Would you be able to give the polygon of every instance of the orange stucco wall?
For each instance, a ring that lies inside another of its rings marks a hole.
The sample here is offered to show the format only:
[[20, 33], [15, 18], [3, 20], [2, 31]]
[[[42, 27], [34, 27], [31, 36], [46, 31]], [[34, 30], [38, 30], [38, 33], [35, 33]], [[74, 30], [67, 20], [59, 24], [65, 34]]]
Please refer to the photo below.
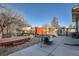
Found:
[[40, 27], [36, 27], [35, 30], [35, 34], [40, 34], [38, 35], [44, 34], [44, 28]]
[[52, 29], [50, 28], [49, 27], [47, 31], [45, 28], [41, 27], [36, 27], [35, 30], [35, 34], [40, 34], [38, 35], [47, 34], [51, 34], [52, 33]]

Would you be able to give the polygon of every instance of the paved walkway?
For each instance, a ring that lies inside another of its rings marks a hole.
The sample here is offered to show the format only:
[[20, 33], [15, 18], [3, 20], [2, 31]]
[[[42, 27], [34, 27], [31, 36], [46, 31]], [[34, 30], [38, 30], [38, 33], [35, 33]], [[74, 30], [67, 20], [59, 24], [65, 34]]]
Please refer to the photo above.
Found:
[[72, 46], [64, 45], [63, 43], [66, 38], [66, 42], [68, 38], [69, 39], [73, 39], [69, 37], [65, 37], [63, 36], [61, 37], [54, 38], [50, 39], [53, 40], [54, 44], [50, 46], [45, 45], [44, 44], [42, 48], [40, 47], [40, 43], [36, 44], [32, 46], [19, 51], [13, 53], [8, 56], [79, 56], [79, 46]]

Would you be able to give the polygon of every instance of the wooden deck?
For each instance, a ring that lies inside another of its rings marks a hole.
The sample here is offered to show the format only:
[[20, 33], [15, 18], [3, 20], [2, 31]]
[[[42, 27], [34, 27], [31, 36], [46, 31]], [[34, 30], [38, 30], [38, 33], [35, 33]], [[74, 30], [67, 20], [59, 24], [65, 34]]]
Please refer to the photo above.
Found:
[[31, 37], [29, 36], [22, 36], [18, 37], [6, 38], [0, 39], [0, 46], [12, 46], [21, 44], [26, 42], [30, 40]]

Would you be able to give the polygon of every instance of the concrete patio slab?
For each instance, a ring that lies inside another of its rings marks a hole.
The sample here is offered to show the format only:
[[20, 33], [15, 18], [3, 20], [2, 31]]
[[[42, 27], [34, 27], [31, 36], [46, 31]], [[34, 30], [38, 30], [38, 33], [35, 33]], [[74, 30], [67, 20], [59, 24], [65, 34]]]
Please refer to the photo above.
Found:
[[51, 44], [53, 45], [43, 45], [43, 47], [38, 49], [40, 49], [40, 50], [48, 53], [49, 54], [53, 51], [59, 46], [57, 45]]
[[71, 49], [63, 46], [59, 46], [59, 47], [55, 49], [55, 51], [51, 53], [51, 55], [58, 56], [79, 56], [79, 51], [77, 50]]
[[35, 45], [24, 49], [13, 53], [8, 56], [46, 56], [50, 54], [57, 46], [58, 45], [50, 45], [52, 46], [43, 45], [42, 48], [37, 44], [35, 44]]
[[41, 44], [39, 43], [24, 49], [13, 53], [8, 56], [79, 56], [79, 47], [77, 46], [72, 46], [64, 45], [64, 42], [66, 38], [67, 40], [72, 38], [68, 37], [67, 38], [65, 37], [59, 37], [55, 38], [57, 37], [53, 38], [52, 37], [51, 42], [53, 39], [54, 44], [50, 45], [51, 46], [42, 44], [42, 49], [40, 46]]
[[44, 52], [39, 49], [38, 50], [38, 45], [34, 45], [34, 46], [29, 47], [19, 51], [13, 53], [8, 56], [45, 56], [49, 54], [46, 52]]

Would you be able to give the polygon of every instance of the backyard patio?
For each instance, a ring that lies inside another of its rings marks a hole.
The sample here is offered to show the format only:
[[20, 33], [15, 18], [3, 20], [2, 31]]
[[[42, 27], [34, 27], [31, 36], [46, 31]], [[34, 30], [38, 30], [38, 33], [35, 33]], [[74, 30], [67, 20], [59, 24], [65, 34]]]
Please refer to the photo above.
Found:
[[79, 56], [79, 46], [76, 46], [64, 45], [65, 42], [72, 42], [68, 40], [70, 39], [71, 40], [78, 40], [79, 41], [78, 39], [73, 39], [70, 37], [62, 36], [58, 36], [60, 37], [55, 37], [49, 40], [53, 41], [53, 44], [49, 46], [49, 45], [42, 44], [42, 45], [42, 49], [40, 46], [41, 44], [39, 43], [38, 43], [27, 48], [25, 48], [23, 49], [10, 54], [7, 56]]

